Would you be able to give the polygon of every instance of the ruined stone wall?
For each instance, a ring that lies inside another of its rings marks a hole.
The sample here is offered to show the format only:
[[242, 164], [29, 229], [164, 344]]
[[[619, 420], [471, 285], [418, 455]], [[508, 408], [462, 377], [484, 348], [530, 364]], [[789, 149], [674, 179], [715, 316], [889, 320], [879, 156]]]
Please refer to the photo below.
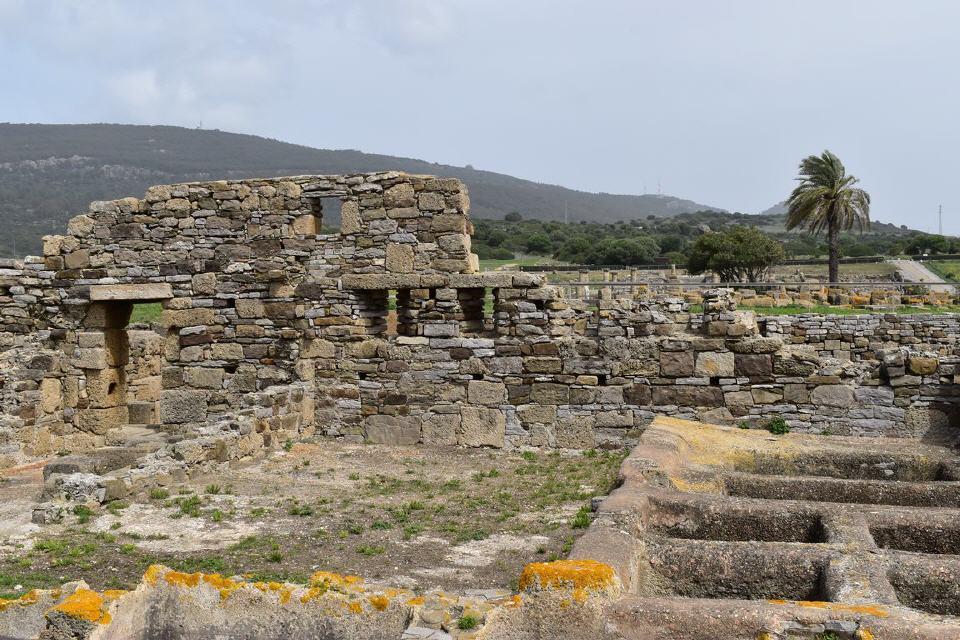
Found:
[[[459, 181], [391, 172], [346, 176], [311, 176], [151, 187], [145, 197], [92, 203], [90, 212], [72, 219], [66, 236], [45, 237], [44, 257], [0, 266], [0, 344], [10, 348], [28, 337], [46, 354], [38, 366], [18, 372], [5, 388], [6, 429], [0, 441], [19, 445], [33, 455], [101, 446], [117, 426], [156, 422], [187, 437], [244, 414], [256, 432], [294, 437], [310, 432], [378, 442], [583, 448], [631, 440], [657, 413], [758, 425], [778, 414], [799, 430], [914, 436], [951, 423], [955, 394], [957, 316], [781, 316], [756, 319], [751, 312], [737, 311], [729, 291], [705, 292], [703, 314], [692, 315], [681, 298], [615, 300], [607, 289], [596, 308], [568, 299], [534, 273], [478, 272], [470, 247], [469, 201]], [[134, 302], [162, 302], [159, 338], [126, 327]], [[341, 208], [340, 229], [324, 227], [324, 206]]]

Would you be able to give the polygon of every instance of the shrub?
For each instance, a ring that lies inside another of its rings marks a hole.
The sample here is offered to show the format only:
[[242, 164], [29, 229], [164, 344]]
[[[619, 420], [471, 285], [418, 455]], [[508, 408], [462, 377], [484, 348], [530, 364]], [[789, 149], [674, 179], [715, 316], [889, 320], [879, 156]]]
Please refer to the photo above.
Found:
[[782, 435], [790, 432], [790, 428], [784, 418], [777, 416], [770, 420], [767, 426], [769, 432], [775, 435]]
[[463, 630], [470, 630], [474, 629], [479, 625], [480, 621], [478, 617], [471, 615], [467, 614], [459, 618], [458, 623], [458, 629]]

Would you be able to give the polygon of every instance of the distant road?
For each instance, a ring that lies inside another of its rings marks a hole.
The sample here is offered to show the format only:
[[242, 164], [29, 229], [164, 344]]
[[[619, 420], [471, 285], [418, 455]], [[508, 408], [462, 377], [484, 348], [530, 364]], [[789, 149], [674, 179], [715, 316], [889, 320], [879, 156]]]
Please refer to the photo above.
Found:
[[[891, 260], [905, 281], [916, 282], [942, 282], [943, 278], [930, 270], [925, 266], [918, 262], [910, 260]], [[930, 285], [931, 292], [946, 293], [955, 293], [955, 287], [951, 285]]]

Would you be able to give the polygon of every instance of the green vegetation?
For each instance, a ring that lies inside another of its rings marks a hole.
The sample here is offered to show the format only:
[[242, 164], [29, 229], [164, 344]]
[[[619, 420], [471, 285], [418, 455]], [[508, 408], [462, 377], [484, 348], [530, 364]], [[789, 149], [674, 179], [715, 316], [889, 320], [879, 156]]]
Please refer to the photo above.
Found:
[[800, 183], [791, 194], [788, 201], [787, 229], [805, 228], [816, 236], [826, 231], [829, 251], [829, 282], [839, 282], [840, 231], [850, 231], [855, 225], [861, 230], [869, 227], [870, 196], [867, 192], [855, 186], [859, 181], [856, 177], [847, 174], [844, 166], [837, 156], [826, 150], [821, 156], [809, 156], [800, 162]]
[[692, 246], [687, 263], [688, 268], [692, 274], [699, 274], [709, 270], [717, 274], [723, 282], [743, 281], [750, 282], [758, 282], [765, 279], [770, 268], [783, 261], [785, 253], [781, 244], [755, 228], [740, 226], [724, 232], [701, 235]]
[[776, 416], [770, 420], [767, 426], [767, 430], [772, 434], [777, 435], [783, 435], [789, 433], [790, 429], [785, 419], [780, 416]]
[[580, 508], [574, 517], [571, 523], [571, 527], [576, 529], [589, 527], [589, 526], [592, 521], [592, 512], [589, 506], [585, 506]]
[[468, 614], [466, 614], [459, 618], [457, 625], [459, 630], [471, 630], [476, 628], [480, 624], [480, 620], [478, 617]]
[[159, 321], [162, 311], [162, 305], [159, 303], [134, 304], [129, 323], [134, 324], [140, 323], [149, 324]]

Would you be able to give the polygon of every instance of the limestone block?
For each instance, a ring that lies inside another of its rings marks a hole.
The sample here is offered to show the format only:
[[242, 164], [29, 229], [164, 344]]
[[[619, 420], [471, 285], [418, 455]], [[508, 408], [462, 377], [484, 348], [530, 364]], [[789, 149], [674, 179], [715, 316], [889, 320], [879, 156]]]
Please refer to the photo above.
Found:
[[692, 376], [694, 372], [694, 353], [687, 351], [680, 351], [676, 352], [662, 352], [660, 355], [661, 375], [667, 377], [685, 377]]
[[[265, 312], [263, 303], [260, 299], [243, 298], [235, 300], [235, 306], [237, 314], [240, 318], [250, 319], [263, 317]], [[212, 323], [201, 323], [203, 324], [211, 324]]]
[[102, 408], [91, 408], [83, 409], [77, 412], [76, 423], [78, 430], [97, 435], [104, 435], [112, 428], [117, 428], [127, 424], [128, 420], [127, 406], [123, 405], [114, 407]]
[[77, 250], [69, 253], [64, 256], [64, 264], [67, 269], [81, 269], [89, 267], [91, 264], [90, 255], [88, 251], [84, 250]]
[[732, 377], [734, 374], [734, 354], [731, 352], [717, 352], [707, 351], [697, 354], [696, 358], [695, 375], [706, 377]]
[[75, 350], [74, 356], [71, 362], [72, 366], [82, 369], [103, 369], [107, 368], [107, 351], [103, 348], [79, 348]]
[[93, 230], [95, 223], [94, 219], [87, 215], [79, 215], [72, 218], [68, 223], [68, 232], [71, 236], [82, 237], [89, 235]]
[[164, 424], [174, 424], [205, 421], [207, 416], [207, 392], [198, 390], [178, 389], [169, 389], [161, 392], [160, 405], [160, 422]]
[[570, 391], [567, 385], [552, 383], [535, 383], [531, 386], [530, 397], [531, 401], [538, 404], [551, 405], [561, 405], [568, 404], [570, 400]]
[[723, 394], [719, 387], [705, 386], [669, 385], [653, 386], [652, 405], [673, 405], [697, 407], [713, 407], [722, 406], [724, 401]]
[[177, 327], [187, 327], [203, 325], [211, 325], [215, 324], [215, 314], [213, 309], [209, 308], [194, 308], [180, 310], [164, 309], [161, 315], [161, 323], [166, 326]]
[[411, 207], [415, 206], [417, 201], [416, 194], [412, 185], [408, 183], [399, 183], [387, 189], [383, 193], [383, 204], [385, 208], [406, 207]]
[[479, 380], [470, 380], [468, 384], [468, 402], [475, 404], [494, 406], [505, 403], [507, 399], [507, 392], [506, 387], [503, 383], [499, 382]]
[[359, 205], [353, 201], [348, 201], [342, 203], [341, 210], [341, 223], [340, 227], [342, 235], [359, 233], [362, 229]]
[[242, 345], [235, 343], [217, 343], [212, 345], [211, 350], [211, 355], [214, 360], [227, 360], [227, 361], [243, 359], [243, 352]]
[[805, 384], [799, 383], [789, 383], [784, 385], [784, 394], [783, 398], [785, 402], [793, 404], [804, 404], [810, 401], [810, 395]]
[[221, 389], [224, 377], [224, 371], [222, 368], [208, 367], [187, 367], [184, 372], [184, 382], [188, 386], [205, 389]]
[[467, 220], [466, 216], [459, 214], [440, 214], [433, 217], [431, 224], [431, 230], [435, 232], [446, 232], [465, 233], [466, 229]]
[[90, 298], [91, 302], [112, 301], [161, 300], [169, 299], [173, 297], [171, 284], [166, 283], [140, 283], [142, 284], [128, 285], [117, 284], [111, 285], [91, 285], [90, 290]]
[[191, 281], [194, 294], [201, 295], [210, 295], [216, 293], [217, 277], [216, 273], [203, 273], [199, 274], [193, 275]]
[[442, 194], [434, 192], [423, 192], [419, 194], [418, 201], [418, 206], [421, 211], [442, 211], [445, 207], [445, 200]]
[[120, 370], [113, 368], [87, 370], [85, 379], [88, 404], [93, 408], [115, 407], [125, 402], [126, 388], [121, 382]]
[[536, 423], [547, 424], [553, 424], [556, 420], [557, 414], [556, 407], [549, 405], [530, 404], [528, 405], [521, 405], [517, 407], [517, 414], [521, 424], [528, 425]]
[[780, 403], [783, 399], [782, 391], [776, 388], [755, 386], [750, 390], [754, 401], [757, 404], [775, 404]]
[[295, 236], [301, 236], [316, 235], [319, 231], [317, 223], [317, 217], [312, 214], [304, 214], [294, 218], [291, 224], [291, 230]]
[[585, 416], [577, 416], [559, 419], [554, 427], [555, 439], [555, 446], [560, 448], [579, 449], [589, 449], [595, 446], [594, 422], [592, 418]]
[[421, 433], [421, 419], [414, 416], [400, 416], [376, 415], [368, 416], [364, 423], [364, 436], [367, 442], [379, 444], [400, 445], [411, 445], [416, 444], [420, 441]]
[[411, 273], [414, 269], [414, 253], [413, 249], [410, 245], [388, 244], [386, 248], [386, 269], [391, 272], [396, 273]]
[[854, 393], [852, 388], [848, 386], [837, 384], [818, 385], [810, 394], [810, 401], [815, 404], [832, 407], [849, 408], [854, 404]]
[[484, 446], [503, 447], [506, 425], [505, 415], [498, 409], [467, 406], [462, 406], [461, 411], [461, 422], [458, 442], [463, 445], [477, 447]]
[[525, 357], [523, 360], [523, 366], [526, 371], [530, 373], [561, 373], [562, 367], [562, 362], [560, 358], [544, 357]]
[[40, 385], [40, 407], [42, 412], [46, 414], [51, 414], [62, 408], [62, 385], [59, 379], [53, 378], [44, 378]]
[[460, 427], [461, 419], [459, 414], [454, 415], [436, 414], [422, 421], [422, 443], [430, 445], [453, 445], [457, 444], [457, 433]]
[[624, 401], [628, 404], [642, 406], [647, 406], [651, 403], [652, 395], [652, 391], [650, 385], [640, 384], [633, 384], [624, 388], [623, 393]]

